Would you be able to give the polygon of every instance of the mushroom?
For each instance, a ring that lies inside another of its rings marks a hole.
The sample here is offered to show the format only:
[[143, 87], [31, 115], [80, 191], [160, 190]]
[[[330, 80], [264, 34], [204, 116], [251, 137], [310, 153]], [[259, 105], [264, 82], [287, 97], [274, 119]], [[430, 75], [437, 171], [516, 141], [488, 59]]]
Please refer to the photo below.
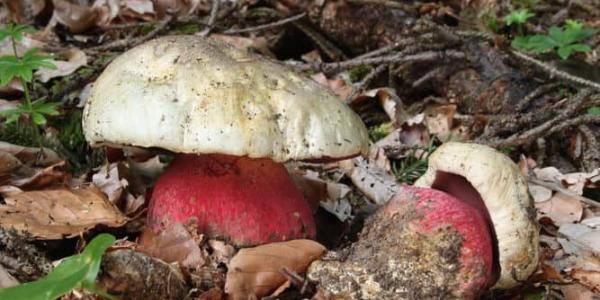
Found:
[[416, 299], [421, 298], [474, 299], [491, 287], [499, 289], [513, 287], [525, 281], [537, 267], [538, 259], [539, 227], [535, 220], [534, 206], [528, 194], [526, 182], [518, 168], [508, 157], [493, 149], [483, 145], [449, 142], [440, 146], [429, 158], [429, 166], [425, 174], [413, 186], [401, 186], [393, 197], [374, 214], [368, 217], [357, 241], [346, 248], [328, 253], [327, 257], [311, 264], [307, 273], [308, 278], [318, 282], [322, 292], [348, 299]]
[[218, 41], [194, 36], [168, 36], [153, 40], [129, 50], [114, 60], [98, 78], [85, 105], [83, 124], [86, 139], [93, 145], [125, 145], [160, 148], [180, 153], [156, 183], [149, 205], [148, 222], [156, 230], [171, 222], [188, 222], [194, 219], [200, 231], [212, 238], [225, 238], [239, 246], [249, 246], [298, 238], [314, 238], [316, 229], [309, 206], [290, 178], [282, 162], [293, 160], [326, 161], [352, 157], [365, 152], [369, 144], [365, 126], [357, 115], [330, 92], [313, 81], [300, 76], [281, 65]]
[[529, 195], [526, 181], [519, 169], [508, 157], [492, 148], [483, 145], [453, 142], [448, 142], [439, 147], [429, 158], [429, 165], [425, 174], [416, 181], [415, 186], [428, 187], [442, 191], [478, 207], [480, 211], [486, 211], [490, 220], [496, 242], [500, 276], [494, 287], [500, 289], [515, 287], [528, 278], [537, 269], [539, 253], [539, 226], [536, 221], [534, 205]]

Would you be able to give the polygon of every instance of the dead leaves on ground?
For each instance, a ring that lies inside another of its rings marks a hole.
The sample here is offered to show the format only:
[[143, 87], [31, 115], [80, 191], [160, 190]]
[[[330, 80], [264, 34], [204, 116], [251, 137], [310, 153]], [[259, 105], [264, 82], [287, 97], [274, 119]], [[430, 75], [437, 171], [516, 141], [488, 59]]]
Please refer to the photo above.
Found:
[[225, 286], [225, 292], [233, 299], [251, 299], [253, 294], [259, 297], [268, 295], [278, 287], [286, 282], [286, 277], [282, 274], [283, 267], [298, 273], [304, 273], [311, 262], [321, 257], [324, 253], [326, 249], [321, 245], [311, 240], [293, 240], [287, 242], [273, 243], [240, 250], [233, 258], [230, 263]]
[[5, 229], [13, 229], [26, 232], [39, 239], [60, 239], [77, 236], [100, 224], [115, 227], [124, 225], [127, 219], [101, 192], [94, 188], [82, 188], [70, 190], [61, 189], [12, 193], [4, 198], [5, 205], [0, 206], [0, 225]]

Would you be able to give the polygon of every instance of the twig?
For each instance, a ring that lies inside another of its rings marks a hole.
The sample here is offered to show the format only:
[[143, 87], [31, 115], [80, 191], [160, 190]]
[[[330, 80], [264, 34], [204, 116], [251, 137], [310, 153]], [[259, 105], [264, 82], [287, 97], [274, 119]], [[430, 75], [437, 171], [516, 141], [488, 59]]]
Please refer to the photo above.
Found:
[[581, 132], [585, 139], [585, 147], [583, 151], [583, 159], [582, 163], [584, 168], [589, 171], [594, 170], [600, 167], [600, 148], [597, 140], [595, 136], [593, 131], [586, 125], [580, 125], [577, 129]]
[[211, 31], [217, 19], [218, 14], [220, 5], [220, 0], [212, 0], [211, 10], [210, 13], [207, 25], [209, 25], [199, 34], [202, 36], [208, 36], [208, 35]]
[[370, 58], [358, 59], [352, 59], [340, 62], [324, 63], [314, 63], [300, 64], [294, 67], [302, 71], [313, 70], [323, 70], [330, 71], [350, 68], [362, 65], [375, 65], [389, 63], [421, 62], [450, 59], [464, 59], [465, 55], [463, 52], [452, 50], [446, 51], [429, 51], [412, 55], [406, 55], [396, 54]]
[[412, 4], [407, 4], [399, 2], [394, 1], [378, 0], [350, 0], [347, 2], [354, 4], [364, 4], [377, 5], [389, 8], [402, 10], [408, 12], [415, 12], [415, 6]]
[[600, 84], [593, 81], [588, 80], [584, 78], [572, 75], [566, 72], [559, 70], [552, 66], [548, 64], [534, 58], [524, 53], [514, 50], [509, 51], [516, 57], [520, 59], [535, 65], [541, 69], [546, 72], [551, 76], [554, 76], [574, 84], [586, 86], [600, 91]]
[[297, 29], [301, 31], [315, 43], [319, 48], [322, 51], [332, 60], [336, 61], [340, 60], [347, 59], [346, 55], [344, 54], [342, 50], [338, 48], [335, 44], [330, 41], [322, 34], [318, 31], [314, 29], [310, 23], [306, 22], [298, 21], [300, 22], [294, 22], [293, 24]]
[[112, 42], [107, 44], [89, 48], [84, 50], [94, 52], [99, 52], [117, 49], [131, 47], [142, 43], [153, 38], [166, 28], [172, 19], [172, 16], [165, 16], [165, 18], [159, 22], [157, 26], [151, 31], [147, 34], [143, 36], [131, 39], [123, 39]]
[[581, 196], [563, 187], [555, 182], [551, 182], [532, 177], [528, 178], [528, 180], [531, 183], [542, 186], [554, 191], [562, 193], [570, 197], [572, 197], [591, 206], [596, 207], [600, 207], [600, 202], [598, 202], [583, 196]]
[[363, 92], [373, 79], [387, 69], [389, 65], [385, 64], [383, 64], [378, 66], [372, 70], [359, 82], [353, 87], [353, 90], [351, 94], [346, 100], [346, 102], [350, 102], [353, 99], [359, 94]]
[[554, 89], [561, 85], [558, 83], [552, 83], [548, 84], [545, 84], [538, 87], [531, 92], [525, 97], [517, 103], [516, 107], [516, 111], [522, 111], [528, 106], [530, 102], [539, 97], [549, 92]]
[[558, 116], [520, 134], [515, 134], [503, 140], [488, 142], [487, 145], [498, 146], [520, 145], [525, 144], [542, 136], [546, 136], [563, 129], [582, 124], [598, 122], [595, 120], [600, 120], [600, 116], [594, 116], [586, 115], [564, 121], [565, 119], [569, 118], [572, 114], [578, 110], [591, 93], [590, 89], [581, 89], [571, 100], [568, 106], [560, 112]]
[[237, 34], [251, 32], [264, 30], [271, 29], [290, 23], [301, 19], [306, 16], [306, 12], [305, 12], [273, 22], [256, 26], [239, 29], [229, 29], [223, 32], [225, 34]]

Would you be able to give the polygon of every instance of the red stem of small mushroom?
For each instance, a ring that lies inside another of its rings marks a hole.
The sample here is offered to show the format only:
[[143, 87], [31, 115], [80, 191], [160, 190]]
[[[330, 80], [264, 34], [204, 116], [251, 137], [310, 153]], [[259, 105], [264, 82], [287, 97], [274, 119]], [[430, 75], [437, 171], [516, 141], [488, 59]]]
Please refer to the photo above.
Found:
[[171, 222], [189, 223], [194, 218], [198, 226], [199, 232], [206, 234], [210, 238], [223, 238], [239, 246], [251, 246], [271, 242], [302, 238], [314, 238], [316, 230], [311, 211], [308, 204], [289, 176], [284, 166], [269, 159], [252, 159], [245, 157], [213, 154], [205, 155], [181, 154], [172, 163], [159, 179], [153, 189], [148, 216], [149, 225], [156, 230]]

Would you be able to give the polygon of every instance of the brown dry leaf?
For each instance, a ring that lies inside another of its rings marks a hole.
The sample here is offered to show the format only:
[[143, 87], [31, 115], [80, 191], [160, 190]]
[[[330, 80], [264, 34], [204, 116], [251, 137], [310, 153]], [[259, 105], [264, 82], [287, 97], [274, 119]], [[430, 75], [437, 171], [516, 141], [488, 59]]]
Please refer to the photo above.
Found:
[[575, 269], [570, 274], [573, 278], [577, 280], [582, 284], [598, 292], [600, 292], [600, 272], [584, 270], [579, 269]]
[[119, 167], [120, 163], [111, 163], [111, 164], [100, 167], [96, 173], [92, 175], [92, 181], [95, 186], [108, 196], [109, 201], [116, 203], [122, 197], [123, 193], [129, 184], [125, 178], [121, 178], [119, 174]]
[[43, 155], [40, 155], [40, 148], [30, 147], [26, 147], [12, 144], [5, 142], [0, 141], [0, 151], [7, 152], [13, 155], [17, 158], [24, 164], [34, 164], [42, 166], [49, 166], [61, 162], [62, 160], [57, 153], [52, 150], [48, 148], [43, 148]]
[[87, 57], [85, 53], [81, 50], [77, 48], [71, 48], [57, 54], [57, 56], [66, 60], [52, 60], [51, 62], [58, 67], [55, 69], [50, 69], [44, 68], [39, 70], [35, 73], [39, 78], [40, 81], [45, 82], [53, 78], [66, 76], [71, 74], [81, 67], [87, 65]]
[[318, 83], [328, 88], [332, 91], [341, 99], [347, 99], [352, 93], [352, 87], [343, 80], [338, 78], [339, 79], [329, 79], [322, 73], [312, 74], [311, 78]]
[[61, 189], [26, 192], [15, 194], [5, 198], [5, 205], [0, 206], [0, 226], [5, 229], [14, 229], [26, 232], [39, 239], [60, 239], [79, 235], [99, 224], [114, 227], [124, 225], [127, 219], [101, 192], [94, 188], [82, 188], [73, 190]]
[[169, 263], [176, 262], [180, 263], [184, 267], [196, 269], [204, 265], [205, 261], [200, 247], [181, 223], [172, 223], [158, 234], [155, 234], [150, 228], [146, 228], [141, 237], [139, 243], [140, 245], [138, 250], [145, 253], [150, 256], [158, 258]]
[[53, 186], [64, 185], [70, 178], [71, 175], [59, 169], [65, 165], [65, 161], [62, 161], [42, 169], [21, 168], [17, 174], [14, 174], [12, 180], [10, 180], [10, 184], [25, 190], [35, 190]]
[[596, 294], [589, 289], [579, 284], [571, 284], [569, 285], [564, 285], [560, 287], [560, 291], [561, 290], [566, 300], [594, 300]]
[[196, 12], [199, 8], [201, 1], [199, 0], [154, 0], [154, 7], [156, 11], [159, 18], [161, 18], [167, 13], [178, 16], [178, 17], [190, 15]]
[[445, 105], [427, 109], [424, 122], [430, 134], [436, 135], [439, 140], [447, 140], [452, 133], [454, 116], [457, 109], [456, 105], [453, 104], [449, 105]]
[[12, 1], [8, 1], [2, 1], [6, 6], [10, 12], [11, 17], [13, 22], [19, 24], [26, 24], [33, 23], [34, 19], [37, 15], [43, 11], [46, 6], [46, 0], [24, 0]]
[[356, 188], [375, 204], [380, 205], [385, 203], [397, 192], [399, 185], [394, 176], [385, 170], [377, 166], [371, 161], [366, 160], [362, 157], [358, 157], [353, 160], [354, 167], [349, 176]]
[[574, 243], [579, 247], [584, 248], [585, 250], [594, 252], [600, 254], [600, 228], [589, 227], [585, 225], [581, 224], [565, 224], [559, 228], [558, 232], [567, 238]]
[[297, 170], [297, 174], [293, 174], [293, 178], [305, 197], [310, 203], [315, 202], [324, 209], [337, 217], [340, 221], [344, 221], [348, 219], [352, 216], [352, 207], [347, 198], [351, 191], [351, 188], [346, 185], [329, 180], [322, 180], [317, 172], [310, 170], [303, 171]]
[[154, 15], [155, 13], [153, 2], [150, 0], [121, 0], [121, 4], [125, 10], [129, 10], [133, 12], [134, 14], [139, 16], [148, 15]]
[[18, 283], [20, 282], [16, 279], [0, 264], [0, 289], [6, 288], [20, 284]]
[[245, 50], [255, 50], [264, 55], [270, 57], [275, 57], [275, 55], [269, 50], [268, 41], [263, 37], [249, 38], [245, 37], [228, 35], [216, 34], [212, 34], [208, 37], [210, 38], [231, 44], [233, 46], [238, 49]]
[[556, 193], [550, 200], [542, 202], [535, 203], [535, 205], [538, 210], [538, 217], [549, 217], [556, 225], [571, 224], [580, 221], [583, 215], [583, 211], [584, 207], [581, 201], [577, 199], [561, 193]]
[[254, 296], [259, 297], [266, 296], [286, 281], [286, 277], [280, 272], [284, 267], [297, 273], [304, 273], [311, 262], [320, 258], [327, 249], [315, 241], [302, 239], [284, 242], [272, 243], [250, 248], [246, 248], [239, 251], [231, 260], [226, 278], [225, 291], [228, 295], [230, 299], [255, 299]]
[[81, 33], [97, 25], [102, 18], [101, 10], [97, 7], [88, 6], [71, 3], [65, 0], [52, 0], [55, 9], [53, 17], [61, 24], [69, 28], [71, 33]]
[[3, 184], [10, 176], [13, 171], [21, 167], [22, 164], [20, 160], [10, 153], [2, 151], [0, 151], [0, 184]]
[[410, 119], [410, 117], [404, 108], [402, 101], [392, 88], [377, 88], [365, 92], [361, 94], [351, 101], [358, 104], [358, 103], [366, 101], [371, 101], [376, 100], [386, 113], [390, 120], [396, 124], [401, 125], [406, 122]]

